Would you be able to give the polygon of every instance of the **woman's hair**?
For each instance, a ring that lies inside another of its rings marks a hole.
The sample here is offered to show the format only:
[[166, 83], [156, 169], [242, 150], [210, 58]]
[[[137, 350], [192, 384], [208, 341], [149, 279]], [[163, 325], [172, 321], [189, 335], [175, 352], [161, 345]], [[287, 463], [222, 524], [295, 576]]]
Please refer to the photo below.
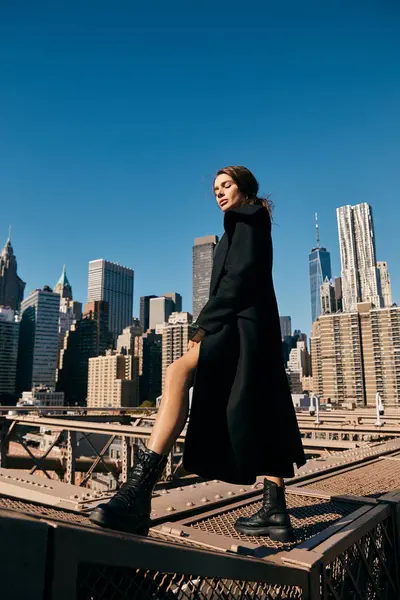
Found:
[[214, 180], [219, 174], [225, 174], [231, 177], [238, 187], [238, 188], [244, 195], [246, 199], [245, 203], [247, 204], [264, 206], [272, 217], [272, 212], [273, 204], [268, 197], [258, 197], [259, 186], [258, 181], [250, 170], [243, 166], [228, 166], [221, 169], [216, 173]]

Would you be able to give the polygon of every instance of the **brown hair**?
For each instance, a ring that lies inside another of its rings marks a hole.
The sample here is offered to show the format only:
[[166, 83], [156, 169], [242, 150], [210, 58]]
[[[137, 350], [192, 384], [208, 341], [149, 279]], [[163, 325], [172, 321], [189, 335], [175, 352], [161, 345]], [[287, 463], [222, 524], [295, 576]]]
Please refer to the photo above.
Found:
[[258, 197], [259, 186], [258, 181], [250, 170], [243, 166], [228, 166], [221, 169], [216, 173], [214, 180], [218, 175], [223, 174], [230, 176], [244, 195], [246, 199], [245, 203], [247, 204], [264, 206], [272, 217], [272, 212], [273, 204], [269, 198], [269, 197]]

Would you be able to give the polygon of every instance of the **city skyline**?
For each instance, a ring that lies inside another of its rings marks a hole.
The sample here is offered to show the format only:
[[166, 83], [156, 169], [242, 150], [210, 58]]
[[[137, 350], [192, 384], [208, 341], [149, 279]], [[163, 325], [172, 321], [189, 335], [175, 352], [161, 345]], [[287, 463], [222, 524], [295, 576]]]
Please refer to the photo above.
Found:
[[[332, 280], [341, 276], [340, 245], [340, 232], [337, 223], [337, 254], [330, 252], [327, 248], [320, 245], [319, 232], [319, 225], [317, 220], [316, 224], [317, 238], [317, 242], [316, 246], [312, 248], [311, 253], [308, 254], [308, 270], [310, 267], [310, 258], [316, 250], [325, 251], [329, 259], [329, 263], [338, 264], [339, 266], [336, 273], [332, 267]], [[392, 301], [396, 304], [396, 298], [394, 290], [398, 289], [398, 283], [391, 276], [392, 270], [390, 267], [391, 262], [385, 257], [383, 261], [378, 250], [375, 257], [376, 263], [384, 264], [386, 270], [389, 264], [390, 281], [392, 294]], [[193, 285], [190, 285], [190, 298], [183, 298], [183, 294], [178, 294], [181, 298], [181, 303], [182, 311], [192, 313], [193, 297]], [[140, 318], [140, 303], [142, 296], [138, 297], [136, 291], [137, 287], [137, 283], [135, 278], [135, 292], [133, 298], [133, 311], [132, 318]], [[31, 293], [47, 284], [43, 284], [42, 286], [38, 285], [27, 292], [29, 288], [25, 288], [24, 299]], [[310, 319], [310, 326], [309, 330], [300, 324], [295, 322], [295, 327], [303, 331], [311, 332], [312, 321]], [[337, 206], [334, 214], [336, 222], [338, 217], [339, 212], [348, 205]], [[157, 295], [146, 295], [143, 297], [160, 298], [169, 295], [164, 292]], [[66, 277], [66, 264], [64, 263], [62, 269], [62, 274], [58, 281], [58, 285], [63, 277]], [[310, 298], [310, 286], [308, 290], [309, 310], [313, 311], [312, 302], [312, 295]], [[120, 268], [131, 270], [135, 273], [137, 268], [129, 266], [124, 266]], [[91, 262], [102, 261], [106, 263], [110, 263], [110, 261], [103, 259], [96, 259], [96, 261], [89, 261], [89, 267]], [[289, 308], [288, 312], [296, 314], [294, 301], [293, 303], [293, 309]], [[373, 231], [374, 244], [377, 237], [376, 233]], [[310, 285], [310, 270], [308, 272], [308, 285]], [[212, 235], [204, 238], [214, 238], [217, 236]], [[10, 242], [10, 237], [8, 237], [5, 246]], [[192, 245], [192, 264], [193, 262], [193, 248], [196, 247]], [[153, 289], [157, 287], [156, 282], [152, 286]], [[353, 208], [361, 206], [361, 204], [353, 206]], [[194, 242], [196, 243], [196, 239], [200, 242], [199, 238], [195, 238]], [[191, 276], [193, 277], [193, 263]], [[115, 265], [120, 265], [118, 260]], [[86, 289], [86, 297], [88, 293], [88, 289]], [[67, 278], [68, 286], [70, 284]], [[394, 267], [393, 271], [397, 270]], [[307, 319], [302, 320], [307, 322]], [[140, 288], [140, 283], [138, 287]], [[279, 296], [278, 303], [279, 305]]]
[[[287, 6], [263, 4], [255, 12], [235, 10], [235, 1], [226, 10], [204, 2], [200, 12], [185, 2], [154, 9], [121, 5], [110, 11], [101, 5], [94, 11], [82, 4], [78, 20], [73, 6], [46, 5], [46, 11], [23, 1], [23, 10], [9, 3], [1, 8], [0, 51], [7, 59], [0, 64], [2, 115], [0, 199], [2, 204], [1, 246], [7, 237], [7, 226], [12, 223], [12, 238], [26, 292], [55, 282], [65, 262], [76, 299], [86, 301], [86, 263], [100, 256], [135, 269], [135, 315], [139, 315], [139, 297], [178, 289], [184, 299], [183, 309], [191, 312], [191, 247], [194, 237], [221, 235], [223, 218], [212, 195], [212, 175], [225, 164], [244, 164], [255, 172], [263, 194], [270, 193], [274, 204], [274, 277], [280, 313], [291, 315], [296, 326], [309, 333], [311, 326], [307, 257], [313, 237], [312, 215], [318, 210], [324, 245], [331, 251], [333, 277], [341, 275], [334, 211], [339, 205], [365, 203], [373, 205], [378, 259], [388, 261], [394, 301], [400, 294], [400, 266], [397, 257], [397, 224], [400, 220], [398, 156], [400, 82], [394, 77], [400, 56], [400, 42], [396, 25], [400, 7], [366, 2], [332, 8], [331, 3], [300, 5], [292, 0]], [[244, 84], [230, 85], [226, 82], [238, 72], [246, 74]]]

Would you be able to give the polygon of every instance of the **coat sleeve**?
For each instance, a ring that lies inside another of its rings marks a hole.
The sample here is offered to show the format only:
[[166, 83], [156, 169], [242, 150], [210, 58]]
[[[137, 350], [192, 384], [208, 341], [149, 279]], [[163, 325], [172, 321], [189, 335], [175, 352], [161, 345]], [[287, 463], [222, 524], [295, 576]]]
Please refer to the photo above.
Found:
[[225, 264], [225, 273], [220, 281], [216, 294], [211, 297], [201, 311], [196, 321], [195, 325], [207, 333], [215, 333], [221, 329], [223, 325], [234, 319], [238, 313], [250, 302], [255, 281], [259, 227], [253, 218], [246, 218], [240, 215], [234, 214], [228, 218], [226, 230], [230, 240], [230, 244]]

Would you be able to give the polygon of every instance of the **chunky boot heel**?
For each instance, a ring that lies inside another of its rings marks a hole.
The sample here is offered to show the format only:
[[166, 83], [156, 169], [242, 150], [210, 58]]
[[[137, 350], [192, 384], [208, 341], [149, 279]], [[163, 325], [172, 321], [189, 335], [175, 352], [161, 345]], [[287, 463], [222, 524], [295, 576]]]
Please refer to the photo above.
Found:
[[90, 521], [99, 526], [147, 536], [150, 526], [151, 497], [153, 490], [165, 467], [167, 460], [167, 456], [162, 456], [150, 450], [137, 448], [135, 452], [135, 463], [133, 468], [130, 472], [127, 480], [108, 503], [100, 505], [92, 511], [89, 517]]
[[271, 540], [278, 541], [286, 543], [292, 542], [294, 540], [294, 536], [292, 526], [288, 527], [272, 527], [268, 528], [269, 530], [268, 534]]
[[288, 542], [293, 541], [294, 537], [289, 515], [286, 505], [284, 489], [271, 481], [264, 479], [264, 484], [263, 501], [262, 506], [258, 512], [248, 518], [242, 517], [237, 520], [234, 526], [236, 531], [246, 535], [253, 536], [268, 535], [272, 540], [284, 542]]

